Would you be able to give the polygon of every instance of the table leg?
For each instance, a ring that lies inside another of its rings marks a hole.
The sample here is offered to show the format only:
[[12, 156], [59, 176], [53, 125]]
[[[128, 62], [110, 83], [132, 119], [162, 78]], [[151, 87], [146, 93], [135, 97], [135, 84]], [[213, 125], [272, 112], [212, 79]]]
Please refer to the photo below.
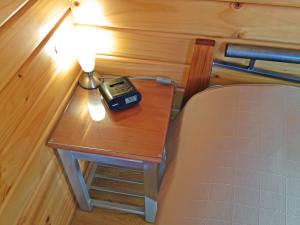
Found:
[[159, 173], [159, 188], [161, 183], [162, 182], [163, 176], [164, 176], [167, 164], [167, 152], [165, 146], [163, 150], [162, 159], [160, 164]]
[[72, 153], [72, 152], [60, 149], [58, 149], [58, 152], [68, 178], [74, 193], [77, 201], [81, 210], [90, 211], [92, 210], [92, 202], [90, 198], [86, 184], [82, 173], [77, 159], [76, 159]]
[[150, 162], [144, 162], [144, 179], [145, 199], [145, 219], [147, 222], [154, 223], [156, 215], [157, 209], [157, 199], [159, 183], [159, 164]]

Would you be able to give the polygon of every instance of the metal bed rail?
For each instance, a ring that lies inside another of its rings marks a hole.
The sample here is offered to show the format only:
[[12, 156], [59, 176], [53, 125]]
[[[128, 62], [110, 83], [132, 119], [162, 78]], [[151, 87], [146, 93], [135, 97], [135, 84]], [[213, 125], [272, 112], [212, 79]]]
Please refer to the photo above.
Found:
[[227, 44], [225, 52], [226, 57], [240, 58], [249, 59], [249, 65], [245, 66], [237, 63], [232, 63], [219, 60], [214, 60], [213, 65], [216, 66], [227, 69], [249, 73], [271, 78], [279, 79], [291, 82], [300, 83], [300, 77], [292, 74], [283, 73], [257, 68], [255, 66], [257, 60], [269, 61], [296, 64], [300, 64], [300, 50], [286, 49], [280, 48], [266, 47], [249, 45], [231, 44]]

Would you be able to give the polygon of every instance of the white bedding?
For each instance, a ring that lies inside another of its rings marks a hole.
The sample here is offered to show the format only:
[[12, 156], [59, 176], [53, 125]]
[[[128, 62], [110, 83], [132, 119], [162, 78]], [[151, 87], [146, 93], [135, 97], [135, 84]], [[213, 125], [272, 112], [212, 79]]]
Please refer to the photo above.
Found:
[[171, 162], [160, 189], [157, 220], [155, 224], [160, 225], [300, 225], [300, 89], [296, 87], [255, 85], [241, 85], [210, 89], [195, 96], [191, 99], [173, 125], [168, 138], [167, 148], [171, 155]]

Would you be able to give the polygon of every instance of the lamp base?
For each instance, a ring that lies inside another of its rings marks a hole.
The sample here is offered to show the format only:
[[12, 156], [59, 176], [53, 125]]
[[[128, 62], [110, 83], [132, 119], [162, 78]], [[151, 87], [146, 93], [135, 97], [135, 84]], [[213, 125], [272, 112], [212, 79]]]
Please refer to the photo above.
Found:
[[101, 83], [100, 76], [95, 72], [93, 71], [89, 73], [85, 72], [84, 72], [79, 79], [79, 84], [82, 88], [87, 89], [95, 89], [99, 87]]

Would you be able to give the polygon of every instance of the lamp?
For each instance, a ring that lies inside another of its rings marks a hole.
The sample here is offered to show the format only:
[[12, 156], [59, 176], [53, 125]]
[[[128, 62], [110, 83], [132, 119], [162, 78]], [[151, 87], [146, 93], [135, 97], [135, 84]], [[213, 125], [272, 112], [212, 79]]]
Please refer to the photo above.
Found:
[[81, 67], [84, 72], [79, 79], [79, 84], [82, 88], [89, 89], [95, 89], [99, 87], [101, 83], [100, 76], [97, 72], [94, 71], [95, 67], [95, 53], [91, 51], [85, 50], [86, 51], [82, 51], [80, 55], [77, 56], [77, 59]]

